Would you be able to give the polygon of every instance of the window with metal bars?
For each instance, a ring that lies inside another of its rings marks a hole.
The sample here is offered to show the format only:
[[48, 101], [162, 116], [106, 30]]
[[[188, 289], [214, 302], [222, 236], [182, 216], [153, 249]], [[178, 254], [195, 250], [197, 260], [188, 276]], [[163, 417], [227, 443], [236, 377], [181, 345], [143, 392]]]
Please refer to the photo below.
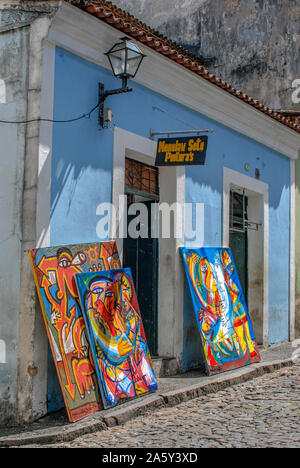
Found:
[[136, 194], [154, 199], [159, 199], [159, 175], [158, 168], [140, 162], [126, 157], [125, 162], [125, 192], [128, 194]]
[[262, 224], [258, 222], [249, 220], [248, 217], [248, 198], [245, 194], [245, 189], [241, 194], [231, 189], [230, 196], [230, 232], [246, 232], [250, 230], [258, 231]]
[[231, 232], [246, 232], [247, 212], [247, 206], [248, 200], [243, 191], [243, 194], [231, 191], [230, 196], [230, 228]]

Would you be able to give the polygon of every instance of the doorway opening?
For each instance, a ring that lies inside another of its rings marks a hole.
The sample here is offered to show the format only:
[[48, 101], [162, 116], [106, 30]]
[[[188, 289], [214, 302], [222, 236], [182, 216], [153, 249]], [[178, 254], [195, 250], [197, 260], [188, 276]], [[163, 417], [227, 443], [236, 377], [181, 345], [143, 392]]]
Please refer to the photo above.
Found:
[[245, 194], [245, 192], [241, 193], [231, 190], [230, 195], [230, 245], [237, 269], [247, 305], [248, 305], [248, 230], [247, 226], [248, 216], [248, 198]]
[[123, 266], [131, 269], [146, 336], [151, 355], [158, 356], [158, 300], [159, 240], [151, 235], [155, 221], [154, 216], [156, 212], [152, 205], [159, 203], [159, 172], [157, 168], [129, 158], [125, 158], [125, 184], [124, 191], [127, 196], [127, 229], [131, 222], [137, 215], [135, 212], [133, 215], [130, 209], [134, 204], [142, 204], [146, 209], [147, 213], [146, 228], [147, 232], [145, 236], [145, 227], [141, 225], [136, 227], [139, 231], [144, 233], [144, 235], [133, 239], [128, 234], [123, 243]]
[[265, 268], [264, 249], [264, 228], [263, 224], [264, 214], [264, 201], [262, 195], [251, 190], [231, 184], [229, 202], [229, 247], [231, 248], [245, 298], [255, 333], [257, 343], [260, 345], [264, 342], [265, 317], [264, 310], [264, 272]]

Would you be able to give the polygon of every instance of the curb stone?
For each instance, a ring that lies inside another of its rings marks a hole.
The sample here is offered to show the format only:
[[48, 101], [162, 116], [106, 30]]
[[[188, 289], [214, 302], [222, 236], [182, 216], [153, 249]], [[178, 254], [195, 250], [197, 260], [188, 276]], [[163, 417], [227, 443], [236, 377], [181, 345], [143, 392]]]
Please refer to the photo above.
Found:
[[284, 367], [290, 367], [294, 365], [293, 359], [288, 359], [286, 360], [282, 360], [266, 363], [253, 364], [250, 369], [248, 367], [233, 371], [229, 377], [228, 374], [222, 374], [209, 378], [201, 384], [197, 384], [187, 387], [182, 390], [178, 390], [162, 393], [161, 395], [164, 399], [166, 406], [174, 406], [183, 402], [208, 394], [215, 393], [231, 386], [242, 383], [269, 373], [271, 373]]
[[130, 406], [126, 407], [118, 407], [118, 409], [110, 409], [102, 416], [103, 420], [108, 427], [112, 427], [123, 424], [128, 421], [134, 418], [144, 414], [150, 410], [155, 410], [165, 406], [164, 398], [158, 394], [147, 397], [142, 400], [135, 400]]
[[54, 427], [45, 429], [17, 434], [5, 437], [0, 437], [0, 447], [14, 447], [35, 444], [50, 444], [71, 441], [85, 434], [98, 432], [106, 430], [111, 427], [117, 426], [146, 413], [164, 407], [171, 407], [206, 394], [215, 393], [228, 387], [251, 380], [255, 378], [275, 371], [285, 367], [292, 367], [294, 363], [292, 359], [285, 359], [276, 361], [259, 363], [251, 366], [210, 377], [206, 378], [205, 382], [197, 383], [181, 389], [151, 395], [128, 403], [124, 406], [103, 411], [95, 414], [91, 417], [86, 418], [84, 422], [72, 423], [71, 425]]

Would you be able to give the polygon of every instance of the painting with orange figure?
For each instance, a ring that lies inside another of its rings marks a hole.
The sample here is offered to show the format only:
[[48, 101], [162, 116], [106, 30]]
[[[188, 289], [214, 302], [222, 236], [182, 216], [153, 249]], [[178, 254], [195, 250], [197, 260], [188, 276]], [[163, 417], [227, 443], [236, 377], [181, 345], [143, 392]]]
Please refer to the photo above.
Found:
[[33, 273], [43, 315], [46, 330], [65, 406], [70, 421], [75, 422], [90, 414], [104, 408], [99, 390], [85, 324], [80, 305], [74, 275], [83, 272], [106, 270], [120, 265], [119, 256], [115, 242], [104, 242], [102, 243], [82, 244], [33, 249], [29, 251]]

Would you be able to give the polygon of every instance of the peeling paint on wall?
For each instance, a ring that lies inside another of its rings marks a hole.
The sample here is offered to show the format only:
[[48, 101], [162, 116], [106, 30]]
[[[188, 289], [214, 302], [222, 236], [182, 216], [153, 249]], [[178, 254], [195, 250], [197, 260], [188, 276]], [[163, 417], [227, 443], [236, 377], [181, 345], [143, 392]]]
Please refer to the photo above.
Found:
[[6, 102], [6, 85], [4, 79], [0, 79], [0, 104], [5, 104]]
[[178, 0], [113, 0], [115, 5], [126, 10], [162, 34], [182, 45], [193, 53], [201, 58], [210, 72], [222, 77], [226, 81], [273, 108], [292, 109], [300, 108], [292, 99], [292, 82], [299, 77], [300, 60], [299, 49], [300, 7], [299, 1], [257, 0], [191, 0], [178, 2]]
[[5, 340], [0, 340], [0, 364], [5, 364], [6, 362], [6, 345], [4, 341]]

